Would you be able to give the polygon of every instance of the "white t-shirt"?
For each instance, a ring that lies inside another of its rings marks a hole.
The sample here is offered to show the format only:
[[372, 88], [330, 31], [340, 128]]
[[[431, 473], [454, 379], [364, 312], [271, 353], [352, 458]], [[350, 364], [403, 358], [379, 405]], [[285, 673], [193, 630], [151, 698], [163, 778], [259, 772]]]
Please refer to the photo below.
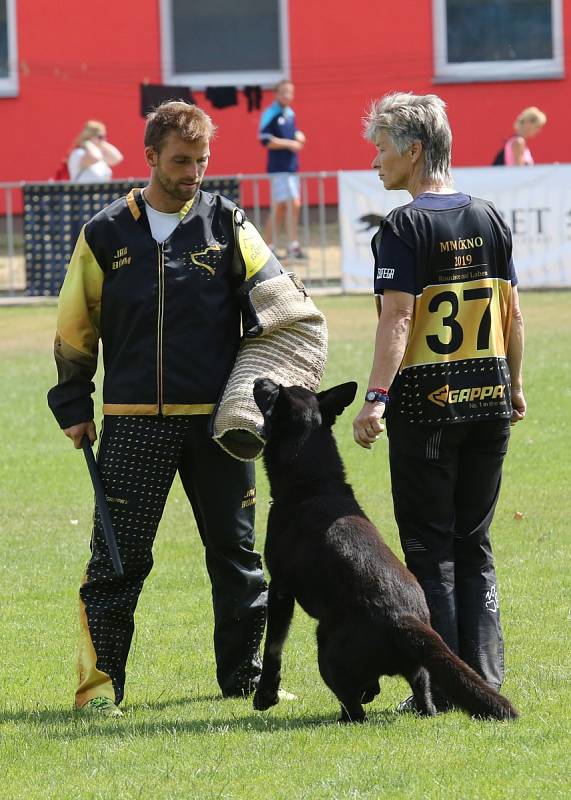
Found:
[[81, 170], [80, 163], [86, 152], [84, 148], [78, 147], [71, 152], [68, 158], [68, 170], [70, 174], [70, 180], [79, 183], [94, 183], [105, 182], [111, 179], [112, 175], [112, 168], [102, 159]]
[[159, 243], [164, 242], [173, 232], [180, 222], [180, 216], [178, 212], [172, 213], [160, 212], [151, 207], [146, 200], [143, 191], [142, 195], [145, 202], [147, 215], [153, 238]]

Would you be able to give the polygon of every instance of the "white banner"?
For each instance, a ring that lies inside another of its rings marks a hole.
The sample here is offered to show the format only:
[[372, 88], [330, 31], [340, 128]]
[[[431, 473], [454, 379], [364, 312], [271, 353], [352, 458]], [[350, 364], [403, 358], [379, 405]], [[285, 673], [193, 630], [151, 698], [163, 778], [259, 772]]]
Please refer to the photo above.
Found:
[[[512, 230], [514, 246], [513, 256], [520, 288], [550, 288], [571, 286], [571, 165], [516, 167], [457, 168], [453, 172], [455, 187], [460, 191], [492, 201]], [[394, 208], [410, 202], [412, 197], [405, 191], [386, 191], [376, 173], [369, 171], [339, 171], [339, 209], [342, 255], [342, 277], [344, 290], [350, 292], [371, 292], [373, 285], [373, 259], [370, 242], [379, 225], [381, 218]]]

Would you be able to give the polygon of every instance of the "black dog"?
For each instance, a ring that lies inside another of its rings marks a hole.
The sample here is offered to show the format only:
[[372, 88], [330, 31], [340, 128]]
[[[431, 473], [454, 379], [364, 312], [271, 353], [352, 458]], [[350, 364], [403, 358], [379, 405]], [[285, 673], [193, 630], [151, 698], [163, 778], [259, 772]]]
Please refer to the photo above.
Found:
[[268, 618], [262, 673], [254, 698], [254, 708], [264, 710], [278, 702], [282, 652], [296, 600], [308, 614], [318, 620], [317, 635], [319, 668], [323, 679], [342, 704], [341, 722], [361, 721], [366, 717], [361, 703], [368, 703], [380, 692], [379, 675], [402, 674], [410, 683], [419, 713], [432, 716], [436, 713], [430, 690], [431, 681], [454, 704], [474, 715], [504, 719], [517, 718], [517, 713], [508, 700], [486, 684], [470, 667], [457, 657], [431, 627], [428, 609], [421, 586], [390, 550], [358, 504], [344, 474], [344, 469], [331, 429], [337, 415], [354, 400], [357, 384], [346, 383], [317, 395], [299, 386], [283, 387], [268, 379], [255, 380], [254, 397], [264, 417], [266, 438], [265, 461], [273, 499], [268, 521], [265, 557], [270, 576]]

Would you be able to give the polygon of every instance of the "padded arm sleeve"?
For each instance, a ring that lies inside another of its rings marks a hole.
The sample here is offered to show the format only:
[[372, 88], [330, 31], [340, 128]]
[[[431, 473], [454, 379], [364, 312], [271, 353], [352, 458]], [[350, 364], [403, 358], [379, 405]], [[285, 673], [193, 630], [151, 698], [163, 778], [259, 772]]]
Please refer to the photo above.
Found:
[[228, 453], [240, 460], [253, 460], [261, 454], [264, 445], [263, 418], [253, 398], [253, 382], [258, 377], [267, 377], [283, 385], [300, 385], [316, 391], [323, 373], [327, 354], [327, 329], [324, 315], [318, 310], [304, 288], [303, 283], [292, 274], [281, 273], [253, 285], [248, 295], [251, 322], [255, 320], [256, 332], [244, 337], [233, 369], [212, 418], [212, 433], [214, 440]]

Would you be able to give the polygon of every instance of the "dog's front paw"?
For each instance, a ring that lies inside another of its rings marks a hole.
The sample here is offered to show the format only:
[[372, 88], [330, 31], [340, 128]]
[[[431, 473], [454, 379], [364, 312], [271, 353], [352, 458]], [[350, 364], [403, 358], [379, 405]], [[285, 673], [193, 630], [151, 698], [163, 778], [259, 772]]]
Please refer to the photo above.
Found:
[[254, 692], [253, 702], [254, 710], [263, 711], [275, 705], [279, 702], [279, 696], [277, 690], [259, 688]]

